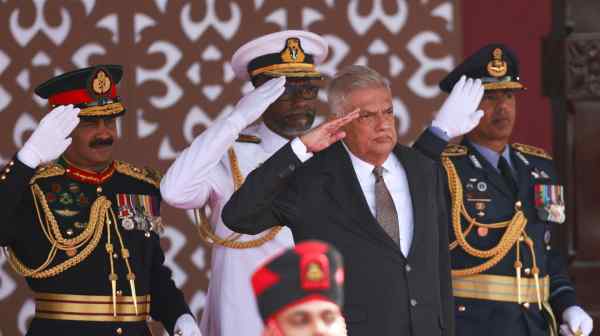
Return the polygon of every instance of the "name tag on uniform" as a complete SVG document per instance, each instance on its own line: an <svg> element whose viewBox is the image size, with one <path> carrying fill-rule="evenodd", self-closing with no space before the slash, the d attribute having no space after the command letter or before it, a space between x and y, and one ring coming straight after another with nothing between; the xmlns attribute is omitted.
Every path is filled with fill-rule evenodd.
<svg viewBox="0 0 600 336"><path fill-rule="evenodd" d="M560 224L564 223L566 218L565 213L564 190L563 185L534 184L534 203L537 210L539 218L544 221L548 221Z"/></svg>

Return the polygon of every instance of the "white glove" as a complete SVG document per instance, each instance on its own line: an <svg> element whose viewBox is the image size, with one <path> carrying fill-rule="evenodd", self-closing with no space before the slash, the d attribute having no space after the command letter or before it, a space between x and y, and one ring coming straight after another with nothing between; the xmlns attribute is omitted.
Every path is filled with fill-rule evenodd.
<svg viewBox="0 0 600 336"><path fill-rule="evenodd" d="M472 130L477 125L484 114L482 110L477 110L484 93L484 89L479 79L474 80L470 78L468 79L463 75L460 79L454 86L450 94L441 107L431 125L442 130L451 138L465 134Z"/></svg>
<svg viewBox="0 0 600 336"><path fill-rule="evenodd" d="M229 118L238 128L239 131L256 121L273 102L278 99L285 90L284 86L286 81L285 76L271 79L253 90L240 99Z"/></svg>
<svg viewBox="0 0 600 336"><path fill-rule="evenodd" d="M198 327L196 320L189 314L182 314L177 320L175 324L174 331L174 335L179 336L201 336L201 333Z"/></svg>
<svg viewBox="0 0 600 336"><path fill-rule="evenodd" d="M577 335L586 336L590 335L593 329L593 320L583 309L578 306L571 306L564 310L562 316L565 323L560 326L560 331L561 335L566 336L570 336ZM576 333L579 331L581 333Z"/></svg>
<svg viewBox="0 0 600 336"><path fill-rule="evenodd" d="M38 166L43 163L49 162L59 157L67 148L71 143L72 139L69 136L79 122L78 114L80 110L72 105L62 105L55 108L44 117L40 122L38 126L19 152L17 154L17 158L23 163L29 167L34 169Z"/></svg>

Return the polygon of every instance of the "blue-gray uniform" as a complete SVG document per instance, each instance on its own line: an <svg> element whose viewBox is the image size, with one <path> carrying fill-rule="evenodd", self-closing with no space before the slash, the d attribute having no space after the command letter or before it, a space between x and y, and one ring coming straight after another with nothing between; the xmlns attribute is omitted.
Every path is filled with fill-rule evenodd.
<svg viewBox="0 0 600 336"><path fill-rule="evenodd" d="M511 168L514 181L514 187L504 178L498 167L501 155L481 146L476 145L465 139L460 145L449 145L446 140L435 134L435 130L427 129L414 145L419 150L433 159L440 160L446 170L450 202L451 226L450 232L451 252L457 335L548 335L551 328L555 331L556 322L553 317L562 315L563 310L575 304L575 291L566 274L565 264L551 244L551 232L564 218L564 205L562 193L551 159L543 150L531 146L516 144L507 147L502 155Z"/></svg>

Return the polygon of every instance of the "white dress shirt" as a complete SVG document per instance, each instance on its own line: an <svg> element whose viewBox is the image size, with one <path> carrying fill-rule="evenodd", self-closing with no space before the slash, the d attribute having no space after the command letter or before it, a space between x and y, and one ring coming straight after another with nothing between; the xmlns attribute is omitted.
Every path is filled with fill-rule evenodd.
<svg viewBox="0 0 600 336"><path fill-rule="evenodd" d="M259 136L261 144L235 142L240 132L239 126L227 117L216 121L198 137L179 156L168 170L161 182L161 193L164 200L169 204L178 208L191 209L207 206L210 210L209 222L218 236L227 237L233 233L222 222L221 213L224 206L234 192L234 185L227 151L230 147L234 147L242 175L246 176L289 141L274 133L263 122L244 129L243 134ZM226 336L241 335L258 336L262 334L264 326L258 311L251 283L251 275L263 261L285 248L293 246L293 238L290 230L284 227L274 239L258 247L249 249L233 249L215 245L212 249L211 265L209 286L201 324L202 335L217 336ZM238 241L248 241L264 234L254 235L242 235Z"/></svg>
<svg viewBox="0 0 600 336"><path fill-rule="evenodd" d="M383 178L388 189L391 194L397 212L400 237L400 248L405 257L407 256L411 246L414 228L414 222L412 204L406 171L398 159L392 152L383 164ZM350 157L355 172L367 203L372 214L375 218L375 185L376 179L373 170L375 166L362 160L353 154L343 142L342 142ZM298 137L291 142L292 149L302 163L312 157L312 153L307 153L306 148Z"/></svg>

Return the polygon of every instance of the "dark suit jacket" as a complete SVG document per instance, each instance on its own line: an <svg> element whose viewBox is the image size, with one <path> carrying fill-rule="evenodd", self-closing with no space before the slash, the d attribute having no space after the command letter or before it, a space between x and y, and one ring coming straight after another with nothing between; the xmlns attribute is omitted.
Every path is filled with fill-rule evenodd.
<svg viewBox="0 0 600 336"><path fill-rule="evenodd" d="M346 278L344 311L350 335L416 335L421 336L454 335L453 301L450 282L446 208L440 167L437 164L412 149L398 145L393 151L406 170L413 205L414 219L414 236L408 258L404 257L399 248L375 220L364 197L349 156L342 144L338 142L302 164L294 154L289 143L247 177L246 181L225 206L222 214L224 222L229 228L240 233L255 234L277 225L286 225L292 230L295 240L318 239L330 243L339 249L344 257Z"/></svg>

